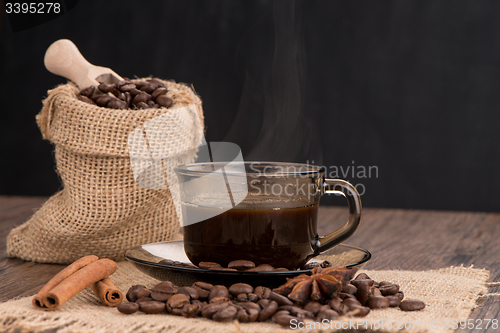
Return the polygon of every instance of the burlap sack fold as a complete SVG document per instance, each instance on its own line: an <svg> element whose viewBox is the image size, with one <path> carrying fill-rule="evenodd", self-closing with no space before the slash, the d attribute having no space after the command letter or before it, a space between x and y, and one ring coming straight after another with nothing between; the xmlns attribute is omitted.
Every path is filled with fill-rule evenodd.
<svg viewBox="0 0 500 333"><path fill-rule="evenodd" d="M203 141L203 113L200 99L191 88L185 85L167 81L165 85L169 90L168 94L174 102L171 108L131 110L117 110L90 105L77 99L78 88L72 83L61 85L49 91L48 96L43 102L43 108L36 119L43 136L54 144L56 165L63 187L55 194L26 222L10 232L7 242L7 254L26 260L49 263L70 263L87 254L119 260L123 259L125 250L136 245L173 239L178 233L179 225L172 197L168 189L153 190L139 187L135 182L129 154L128 141L131 132L149 120L169 112L175 112L176 116L163 123L161 130L168 134L168 146L165 151L173 155L163 160L165 170L171 170L173 161L187 163L194 162L196 151L190 148L198 146Z"/></svg>

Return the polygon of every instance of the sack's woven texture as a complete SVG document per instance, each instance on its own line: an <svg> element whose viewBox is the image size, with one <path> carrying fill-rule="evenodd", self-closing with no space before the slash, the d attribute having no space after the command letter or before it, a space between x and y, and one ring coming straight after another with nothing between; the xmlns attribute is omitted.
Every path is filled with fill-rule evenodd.
<svg viewBox="0 0 500 333"><path fill-rule="evenodd" d="M123 260L125 250L136 245L169 240L177 237L180 225L178 221L172 196L168 189L156 190L141 188L135 182L128 149L129 134L149 120L175 110L177 116L169 118L168 122L163 121L161 130L168 138L168 144L163 153L172 153L170 161L189 163L194 161L196 153L192 148L198 146L203 141L203 113L200 99L189 86L165 80L165 85L169 90L168 95L174 100L171 108L128 110L119 110L99 107L77 100L78 88L72 83L63 84L48 92L48 96L43 102L43 108L37 116L37 122L43 136L54 144L57 171L62 182L62 189L51 197L28 221L12 230L8 236L7 247L8 255L27 260L48 263L70 263L85 255L92 254L117 260ZM163 165L166 170L172 170L173 165ZM187 152L179 157L178 152Z"/></svg>
<svg viewBox="0 0 500 333"><path fill-rule="evenodd" d="M398 332L427 332L438 333L453 332L452 328L446 326L446 319L466 320L475 306L478 296L488 291L485 284L489 276L489 271L471 268L457 267L450 267L442 269L427 271L365 271L369 276L377 281L385 280L398 283L405 294L405 298L414 298L422 300L427 304L424 310L412 312L405 312L395 308L373 310L368 316L361 318L345 318L322 327L319 326L301 329L286 329L270 322L260 323L220 323L202 318L191 319L167 314L148 315L140 312L130 315L120 314L116 308L104 306L88 288L64 304L59 310L52 312L35 310L31 304L31 297L8 301L0 304L0 332L9 332L105 333L168 332L183 333L202 332L239 332L254 333L261 332L267 333L339 331L343 324L347 331L351 331L348 325L363 331ZM109 278L125 293L133 284L142 284L149 288L153 287L158 281L140 272L129 262L119 262L117 271Z"/></svg>

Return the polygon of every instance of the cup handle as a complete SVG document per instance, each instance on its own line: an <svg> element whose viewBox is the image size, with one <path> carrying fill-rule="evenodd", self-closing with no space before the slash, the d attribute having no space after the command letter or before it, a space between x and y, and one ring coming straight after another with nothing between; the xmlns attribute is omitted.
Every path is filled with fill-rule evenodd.
<svg viewBox="0 0 500 333"><path fill-rule="evenodd" d="M324 179L323 186L324 193L329 194L340 194L344 196L348 202L349 214L347 223L339 229L323 237L318 237L314 252L316 255L329 249L336 245L340 244L354 234L358 227L361 219L362 212L362 208L360 196L354 186L345 180L337 179Z"/></svg>

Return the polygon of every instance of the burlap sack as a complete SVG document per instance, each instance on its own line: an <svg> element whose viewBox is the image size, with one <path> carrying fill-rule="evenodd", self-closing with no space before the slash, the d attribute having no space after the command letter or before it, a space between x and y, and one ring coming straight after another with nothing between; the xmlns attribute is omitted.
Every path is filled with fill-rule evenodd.
<svg viewBox="0 0 500 333"><path fill-rule="evenodd" d="M169 109L116 110L87 104L77 99L78 88L72 83L61 85L50 91L43 103L43 109L37 117L37 122L44 138L50 140L55 146L55 157L57 170L63 185L62 189L51 197L27 222L11 231L7 241L7 254L26 260L49 263L69 263L85 255L92 254L117 260L123 259L125 250L136 245L173 239L178 234L179 224L170 190L153 190L139 187L135 181L129 156L128 139L131 132L149 120L176 109L177 116L163 123L162 130L167 134L168 146L165 150L177 154L201 143L203 138L203 116L200 98L188 86L171 82L164 82L174 103ZM189 149L188 153L170 158L187 164L195 160L195 151ZM164 168L169 171L173 167L166 158Z"/></svg>

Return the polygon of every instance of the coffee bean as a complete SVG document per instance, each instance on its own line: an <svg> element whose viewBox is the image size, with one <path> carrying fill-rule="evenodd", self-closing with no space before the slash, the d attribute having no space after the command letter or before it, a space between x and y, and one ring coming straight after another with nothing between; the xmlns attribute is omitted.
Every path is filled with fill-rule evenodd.
<svg viewBox="0 0 500 333"><path fill-rule="evenodd" d="M201 311L202 316L205 318L212 319L212 316L219 311L227 307L232 303L228 302L225 302L223 303L215 303L209 304L203 307Z"/></svg>
<svg viewBox="0 0 500 333"><path fill-rule="evenodd" d="M383 296L383 295L379 288L373 286L373 287L370 288L370 291L373 296Z"/></svg>
<svg viewBox="0 0 500 333"><path fill-rule="evenodd" d="M271 301L275 301L279 304L277 305L293 305L293 303L291 300L284 296L276 293L272 291L269 296L269 298Z"/></svg>
<svg viewBox="0 0 500 333"><path fill-rule="evenodd" d="M164 86L164 82L162 80L155 78L150 78L152 79L147 79L146 82L147 82L154 85L163 87Z"/></svg>
<svg viewBox="0 0 500 333"><path fill-rule="evenodd" d="M224 297L229 298L229 294L230 295L228 290L225 286L221 285L216 285L211 288L210 293L208 299L209 301L214 298L217 297Z"/></svg>
<svg viewBox="0 0 500 333"><path fill-rule="evenodd" d="M140 103L137 103L136 107L139 109L148 109L149 107L146 103L142 102L138 102Z"/></svg>
<svg viewBox="0 0 500 333"><path fill-rule="evenodd" d="M151 290L150 290L146 288L141 288L143 289L138 290L136 295L138 299L141 298L146 297L150 297L151 293Z"/></svg>
<svg viewBox="0 0 500 333"><path fill-rule="evenodd" d="M357 288L353 285L349 283L342 287L342 292L354 295L357 291Z"/></svg>
<svg viewBox="0 0 500 333"><path fill-rule="evenodd" d="M130 302L135 302L137 299L137 292L141 289L146 288L145 286L141 285L135 285L130 288L129 289L126 295L127 300Z"/></svg>
<svg viewBox="0 0 500 333"><path fill-rule="evenodd" d="M305 310L309 311L315 315L319 312L321 307L322 307L322 304L318 302L312 301L311 301L304 306L304 310Z"/></svg>
<svg viewBox="0 0 500 333"><path fill-rule="evenodd" d="M404 311L415 311L420 310L425 308L425 303L419 300L411 299L406 299L408 300L403 300L399 305L400 309Z"/></svg>
<svg viewBox="0 0 500 333"><path fill-rule="evenodd" d="M217 263L213 262L200 262L198 265L199 268L204 269L209 269L213 267L221 267L221 265Z"/></svg>
<svg viewBox="0 0 500 333"><path fill-rule="evenodd" d="M126 109L128 108L128 104L124 101L117 98L112 98L108 103L106 106L109 108L118 109Z"/></svg>
<svg viewBox="0 0 500 333"><path fill-rule="evenodd" d="M162 293L152 292L150 296L153 300L158 301L165 302L174 294L170 294Z"/></svg>
<svg viewBox="0 0 500 333"><path fill-rule="evenodd" d="M388 281L383 281L379 282L379 287L381 287L387 285L391 285L392 283Z"/></svg>
<svg viewBox="0 0 500 333"><path fill-rule="evenodd" d="M139 304L143 302L153 301L154 300L150 297L140 297L142 298L138 298L135 302Z"/></svg>
<svg viewBox="0 0 500 333"><path fill-rule="evenodd" d="M148 83L144 85L143 85L139 88L140 90L146 92L147 94L151 94L157 87L158 86Z"/></svg>
<svg viewBox="0 0 500 333"><path fill-rule="evenodd" d="M168 312L179 315L182 314L182 309L183 309L185 305L190 303L189 297L183 294L175 294L169 298L166 304L166 305Z"/></svg>
<svg viewBox="0 0 500 333"><path fill-rule="evenodd" d="M351 310L356 307L360 307L361 305L361 303L356 299L350 298L346 298L348 299L344 299L342 303L345 305Z"/></svg>
<svg viewBox="0 0 500 333"><path fill-rule="evenodd" d="M221 303L226 302L230 300L229 297L219 296L221 297L214 297L208 301L210 302L208 303Z"/></svg>
<svg viewBox="0 0 500 333"><path fill-rule="evenodd" d="M102 95L98 95L97 99L95 101L98 106L105 107L109 101L110 101L112 97L106 94Z"/></svg>
<svg viewBox="0 0 500 333"><path fill-rule="evenodd" d="M155 314L160 313L164 311L166 306L164 302L156 301L152 300L154 301L150 301L142 302L139 305L140 310L145 313L150 314Z"/></svg>
<svg viewBox="0 0 500 333"><path fill-rule="evenodd" d="M256 294L252 293L250 293L246 296L248 296L248 301L252 302L256 302L260 299L259 298Z"/></svg>
<svg viewBox="0 0 500 333"><path fill-rule="evenodd" d="M242 293L247 293L245 294L251 293L255 290L254 289L251 285L244 283L237 283L232 285L231 285L228 290L231 295L236 296Z"/></svg>
<svg viewBox="0 0 500 333"><path fill-rule="evenodd" d="M198 293L194 288L186 286L179 288L177 292L179 294L184 294L188 296L192 300L196 300L199 298L199 294Z"/></svg>
<svg viewBox="0 0 500 333"><path fill-rule="evenodd" d="M236 295L236 300L239 302L247 302L248 300L248 294L244 293L243 293Z"/></svg>
<svg viewBox="0 0 500 333"><path fill-rule="evenodd" d="M139 304L131 302L126 302L128 303L121 303L117 305L117 308L119 312L126 314L131 314L137 312L139 309Z"/></svg>
<svg viewBox="0 0 500 333"><path fill-rule="evenodd" d="M357 280L371 280L371 278L365 273L361 273L354 279Z"/></svg>
<svg viewBox="0 0 500 333"><path fill-rule="evenodd" d="M319 311L316 317L318 322L323 322L321 321L326 320L330 321L335 320L339 318L339 314L336 311L332 310L322 310L320 311Z"/></svg>
<svg viewBox="0 0 500 333"><path fill-rule="evenodd" d="M266 287L260 286L259 286L255 288L254 293L260 298L264 299L268 299L272 291L271 289Z"/></svg>
<svg viewBox="0 0 500 333"><path fill-rule="evenodd" d="M169 281L163 281L156 285L151 289L154 292L171 294L175 294L177 292L177 288L175 288L173 284Z"/></svg>
<svg viewBox="0 0 500 333"><path fill-rule="evenodd" d="M363 317L369 314L371 310L370 309L369 307L364 306L361 306L357 307L353 307L353 309L351 311L352 314L357 317Z"/></svg>
<svg viewBox="0 0 500 333"><path fill-rule="evenodd" d="M382 295L386 296L389 295L394 295L398 293L399 291L399 285L395 284L390 284L388 285L384 285L379 287L380 291L381 291Z"/></svg>
<svg viewBox="0 0 500 333"><path fill-rule="evenodd" d="M79 94L86 97L91 97L93 94L95 90L95 86L93 85L90 86L81 90Z"/></svg>
<svg viewBox="0 0 500 333"><path fill-rule="evenodd" d="M118 98L122 92L120 91L116 88L114 88L111 92L111 94L115 95L114 96Z"/></svg>
<svg viewBox="0 0 500 333"><path fill-rule="evenodd" d="M155 100L158 96L166 94L168 91L168 89L163 87L158 87L151 93L152 99Z"/></svg>
<svg viewBox="0 0 500 333"><path fill-rule="evenodd" d="M401 303L401 299L398 296L394 295L389 295L385 297L389 300L390 307L397 307Z"/></svg>
<svg viewBox="0 0 500 333"><path fill-rule="evenodd" d="M116 85L111 83L110 84L102 82L101 82L98 87L99 90L104 93L108 93L113 91L116 87Z"/></svg>
<svg viewBox="0 0 500 333"><path fill-rule="evenodd" d="M297 324L302 322L302 320L296 317L286 314L280 314L273 317L273 318L275 322L279 324L279 325L287 328L291 328L296 327L291 324L293 323Z"/></svg>
<svg viewBox="0 0 500 333"><path fill-rule="evenodd" d="M161 106L167 108L171 106L173 102L171 98L165 95L161 95L156 98L155 102ZM249 267L247 268L252 268L253 267ZM234 267L230 267L228 268L232 268ZM246 268L242 268L245 269L247 269Z"/></svg>
<svg viewBox="0 0 500 333"><path fill-rule="evenodd" d="M119 90L123 92L130 92L131 89L136 89L136 85L130 82L131 83L127 83L121 86L119 86Z"/></svg>
<svg viewBox="0 0 500 333"><path fill-rule="evenodd" d="M372 296L367 300L366 305L366 306L372 309L382 308L386 308L390 306L390 302L389 301L386 297L382 296Z"/></svg>
<svg viewBox="0 0 500 333"><path fill-rule="evenodd" d="M128 92L130 93L132 97L136 97L135 96L140 94L143 93L142 91L136 88L131 88Z"/></svg>
<svg viewBox="0 0 500 333"><path fill-rule="evenodd" d="M78 99L82 101L90 104L95 105L95 102L86 96L82 95L80 95L79 94Z"/></svg>
<svg viewBox="0 0 500 333"><path fill-rule="evenodd" d="M262 309L263 308L266 307L270 302L270 300L268 299L260 299L258 302L258 303Z"/></svg>
<svg viewBox="0 0 500 333"><path fill-rule="evenodd" d="M274 272L285 272L289 271L289 269L281 267L280 268L276 268L275 267Z"/></svg>
<svg viewBox="0 0 500 333"><path fill-rule="evenodd" d="M236 316L237 312L237 308L231 305L228 306L216 312L212 317L213 320L220 322L230 321L234 319Z"/></svg>
<svg viewBox="0 0 500 333"><path fill-rule="evenodd" d="M193 318L196 317L200 312L201 314L201 306L202 305L194 303L196 304L185 304L182 310L182 316L189 318Z"/></svg>
<svg viewBox="0 0 500 333"><path fill-rule="evenodd" d="M278 309L278 305L277 302L273 301L271 301L264 307L262 309L259 314L259 321L265 321L271 317L277 310Z"/></svg>
<svg viewBox="0 0 500 333"><path fill-rule="evenodd" d="M396 295L400 300L403 300L404 298L404 292L400 290Z"/></svg>
<svg viewBox="0 0 500 333"><path fill-rule="evenodd" d="M142 93L138 94L133 98L132 103L132 104L136 105L139 103L145 103L151 99L151 96L148 94L144 92L140 92Z"/></svg>

